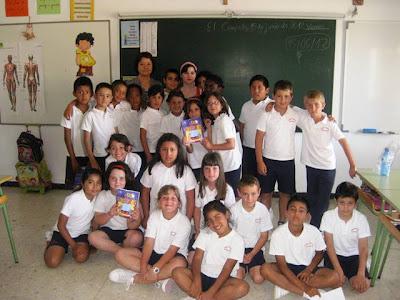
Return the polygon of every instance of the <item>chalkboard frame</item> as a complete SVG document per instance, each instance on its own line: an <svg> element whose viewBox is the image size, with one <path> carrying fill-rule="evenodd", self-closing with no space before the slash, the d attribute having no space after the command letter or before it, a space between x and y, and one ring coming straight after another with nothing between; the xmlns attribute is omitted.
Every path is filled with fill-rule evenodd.
<svg viewBox="0 0 400 300"><path fill-rule="evenodd" d="M238 117L243 103L250 99L248 84L251 77L256 74L264 74L269 80L271 97L274 82L280 79L288 79L294 83L294 99L292 104L303 107L303 96L308 89L320 89L324 92L326 100L326 113L332 113L335 54L336 30L336 20L328 19L308 19L256 18L196 18L168 17L146 18L128 18L120 19L120 24L125 21L136 20L140 22L153 21L158 21L158 55L155 59L156 63L153 77L161 81L163 73L168 67L178 67L183 61L192 60L199 65L199 70L209 70L223 77L225 84L224 94L232 107L234 114ZM229 39L229 34L239 32L242 36L267 36L268 32L279 30L286 33L282 43L291 51L296 52L296 57L291 58L291 62L299 59L307 62L306 68L300 74L298 67L294 79L290 74L290 63L285 64L270 65L270 72L261 71L257 63L253 63L252 70L243 72L239 79L233 80L227 76L227 71L216 70L211 68L217 64L208 55L206 64L194 53L182 55L180 59L176 59L175 54L166 55L164 47L175 43L178 49L182 48L188 40L192 38L190 47L203 47L201 38L196 40L194 23L201 24L211 31L220 28L216 35L222 39ZM135 64L136 56L139 52L139 48L120 48L120 77L136 75ZM227 51L226 57L232 56L235 61L235 49L249 46L245 40L233 47L215 47L212 51ZM167 42L164 36L165 28L169 26L176 29ZM307 50L307 42L318 43L315 49ZM280 52L274 50L277 57L286 55L284 51ZM263 41L260 48L268 49L267 42ZM297 25L300 29L296 35L289 28L295 29ZM168 66L164 62L167 56L172 59ZM305 50L300 50L302 40L304 44ZM220 64L227 64L228 58ZM180 38L184 34L189 37ZM320 55L325 51L326 56ZM233 22L236 26L230 26ZM260 55L253 55L254 58ZM194 34L190 35L191 30Z"/></svg>

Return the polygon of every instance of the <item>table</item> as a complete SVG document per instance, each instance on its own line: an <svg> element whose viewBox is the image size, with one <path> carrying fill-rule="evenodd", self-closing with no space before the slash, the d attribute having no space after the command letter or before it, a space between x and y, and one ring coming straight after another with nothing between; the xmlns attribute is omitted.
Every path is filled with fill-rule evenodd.
<svg viewBox="0 0 400 300"><path fill-rule="evenodd" d="M13 237L12 231L12 227L10 222L7 209L7 205L8 197L3 192L1 185L2 184L8 181L12 180L13 176L4 176L0 175L0 208L2 211L9 239L13 254L14 262L18 264L18 259L15 244Z"/></svg>
<svg viewBox="0 0 400 300"><path fill-rule="evenodd" d="M362 181L371 188L375 190L381 197L382 201L381 209L378 213L372 208L373 212L378 218L378 222L374 244L372 250L372 257L370 270L371 280L371 287L375 284L377 278L381 276L393 238L400 242L399 232L393 224L389 220L386 214L391 213L384 210L385 202L389 203L392 208L400 212L400 169L391 170L390 176L381 176L377 174L371 169L361 169L356 171ZM371 202L367 194L360 190L360 196L371 210L370 202Z"/></svg>

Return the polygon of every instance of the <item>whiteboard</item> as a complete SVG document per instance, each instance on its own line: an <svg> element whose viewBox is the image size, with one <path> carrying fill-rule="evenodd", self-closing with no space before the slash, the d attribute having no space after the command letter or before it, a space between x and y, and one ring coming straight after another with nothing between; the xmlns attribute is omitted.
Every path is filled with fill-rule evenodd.
<svg viewBox="0 0 400 300"><path fill-rule="evenodd" d="M374 22L362 22L350 23L346 35L346 47L342 118L343 128L352 131L356 131L362 128L375 128L381 131L400 132L400 97L399 93L400 81L400 22Z"/></svg>
<svg viewBox="0 0 400 300"><path fill-rule="evenodd" d="M73 83L76 78L78 67L75 63L75 55L76 51L75 40L78 34L82 32L92 33L95 42L90 50L97 63L93 66L93 76L90 77L94 86L101 81L111 82L110 41L110 26L109 21L90 21L82 22L33 23L33 29L36 38L27 41L21 34L26 30L26 24L0 25L0 63L2 80L4 75L4 66L8 61L7 55L13 55L13 62L17 68L17 73L20 84L16 86L17 111L10 110L10 102L7 86L0 85L0 121L4 124L59 124L63 112L66 106L73 98ZM40 82L37 93L37 111L31 111L29 101L29 94L27 87L23 88L24 69L29 55L33 55L33 62L38 65Z"/></svg>

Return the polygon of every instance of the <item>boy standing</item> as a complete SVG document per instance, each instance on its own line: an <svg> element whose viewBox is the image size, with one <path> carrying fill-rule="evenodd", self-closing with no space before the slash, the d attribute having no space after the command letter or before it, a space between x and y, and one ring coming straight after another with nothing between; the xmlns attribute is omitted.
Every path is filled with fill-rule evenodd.
<svg viewBox="0 0 400 300"><path fill-rule="evenodd" d="M178 88L179 82L179 78L180 78L178 69L173 68L171 68L166 70L163 77L164 93L164 100L161 106L161 110L162 110L164 114L168 114L170 110L169 111L169 106L166 100L167 100L169 93L174 90Z"/></svg>
<svg viewBox="0 0 400 300"><path fill-rule="evenodd" d="M368 222L365 216L355 209L358 196L357 187L347 181L339 184L336 190L335 196L337 203L337 207L324 213L322 218L320 230L324 232L325 240L327 247L327 255L325 255L324 262L325 267L335 270L339 275L341 285L343 285L347 276L352 288L361 293L365 292L370 286L366 264L368 256L368 238L371 234Z"/></svg>
<svg viewBox="0 0 400 300"><path fill-rule="evenodd" d="M306 166L307 176L307 197L310 202L311 222L309 223L319 228L323 213L328 209L330 196L334 182L336 170L336 159L332 139L337 140L342 147L350 165L349 174L353 178L356 173L355 162L352 155L350 147L345 137L335 122L329 120L323 110L325 106L325 98L322 92L317 90L310 90L304 98L304 104L307 112L298 110L299 118L298 126L302 129L303 133L301 156L301 162Z"/></svg>
<svg viewBox="0 0 400 300"><path fill-rule="evenodd" d="M283 224L285 220L285 209L291 194L295 193L295 151L294 138L296 126L298 119L297 114L289 105L293 98L293 87L291 82L285 80L281 80L275 83L274 90L274 98L275 102L271 111L262 114L258 122L255 140L255 150L258 174L263 175L259 177L261 184L261 200L270 210L273 193L277 181L280 194L279 198L279 218L278 225Z"/></svg>
<svg viewBox="0 0 400 300"><path fill-rule="evenodd" d="M239 279L244 279L246 272L250 273L253 282L259 284L265 281L260 272L261 266L265 263L264 252L265 245L268 239L268 231L273 228L268 210L265 206L258 201L260 193L260 184L256 177L249 175L244 175L241 180L238 186L238 194L242 198L230 208L233 227L239 235L243 238L245 245L245 254L237 274Z"/></svg>
<svg viewBox="0 0 400 300"><path fill-rule="evenodd" d="M83 131L85 148L88 156L91 167L104 171L105 167L105 159L107 155L106 148L107 148L110 137L113 133L117 133L116 126L112 112L107 108L113 99L112 92L112 87L109 83L102 82L97 85L95 91L96 106L86 114L83 120L81 128ZM91 145L93 140L93 146Z"/></svg>
<svg viewBox="0 0 400 300"><path fill-rule="evenodd" d="M268 263L263 265L261 269L261 273L263 277L284 290L275 289L275 299L290 292L306 297L307 296L312 297L319 294L318 288L331 288L339 286L339 276L335 271L325 268L319 268L317 267L323 256L323 251L327 248L320 232L317 228L305 222L308 216L309 206L307 200L295 195L288 202L286 211L288 222L278 227L272 234L270 248L270 254L275 255L276 263Z"/></svg>
<svg viewBox="0 0 400 300"><path fill-rule="evenodd" d="M255 75L250 79L249 88L250 86L251 99L243 104L239 118L240 134L242 141L243 148L242 167L242 173L252 175L258 177L257 169L257 165L255 153L255 137L257 129L257 123L264 111L266 106L271 100L268 96L269 90L269 83L267 78L262 75Z"/></svg>
<svg viewBox="0 0 400 300"><path fill-rule="evenodd" d="M82 122L85 115L89 108L88 104L93 94L93 86L91 80L87 77L80 77L75 80L73 90L73 94L75 98L72 102L72 114L70 119L68 119L63 116L60 124L64 129L64 140L68 153L66 164L66 170L65 183L68 187L72 188L75 176L81 167L87 166L88 162L88 158L86 154L81 127Z"/></svg>

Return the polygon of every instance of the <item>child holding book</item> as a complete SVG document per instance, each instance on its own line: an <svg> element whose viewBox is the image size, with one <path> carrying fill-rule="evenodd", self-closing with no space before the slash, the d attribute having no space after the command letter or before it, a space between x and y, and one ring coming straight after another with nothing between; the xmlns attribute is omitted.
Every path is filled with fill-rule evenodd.
<svg viewBox="0 0 400 300"><path fill-rule="evenodd" d="M141 214L137 208L129 219L118 215L116 199L117 189L131 189L133 185L133 176L128 166L124 162L116 161L109 164L105 176L105 189L99 194L94 208L95 212L94 222L101 228L89 234L89 243L100 250L113 253L122 247L141 247L143 240L143 235L139 228L141 221Z"/></svg>
<svg viewBox="0 0 400 300"><path fill-rule="evenodd" d="M106 149L111 135L117 131L114 117L112 112L108 109L108 105L112 102L112 87L109 83L102 82L97 85L95 90L96 106L86 114L82 122L81 128L83 131L85 149L89 158L90 166L101 170L105 170L105 159L107 155Z"/></svg>
<svg viewBox="0 0 400 300"><path fill-rule="evenodd" d="M73 257L76 262L81 263L85 262L89 256L89 248L88 235L94 214L94 206L96 197L101 190L102 184L102 175L99 170L91 168L86 168L82 176L82 182L81 189L68 196L65 200L56 225L54 227L52 237L45 251L44 256L45 264L50 268L55 268L59 266L68 250L69 246L71 248Z"/></svg>
<svg viewBox="0 0 400 300"><path fill-rule="evenodd" d="M93 86L91 80L87 77L80 77L75 80L73 94L76 98L72 102L72 114L70 118L62 117L61 121L61 125L64 129L64 140L68 153L66 164L66 171L65 182L68 187L72 187L76 175L80 168L85 167L88 163L88 157L87 157L83 140L83 133L81 129L81 126L84 116L89 109L89 101L93 94Z"/></svg>
<svg viewBox="0 0 400 300"><path fill-rule="evenodd" d="M268 239L268 232L273 228L269 212L265 205L261 204L258 200L261 191L259 182L256 177L249 175L244 175L241 180L238 187L238 192L241 199L230 208L233 227L243 239L245 244L245 252L243 260L238 271L238 278L243 279L248 272L253 280L257 285L265 281L260 272L261 266L265 263L264 254L265 245Z"/></svg>
<svg viewBox="0 0 400 300"><path fill-rule="evenodd" d="M236 278L239 267L239 263L243 261L244 245L242 238L229 226L229 211L220 201L216 200L208 203L203 210L204 218L210 230L202 230L193 246L196 249L191 269L181 267L175 269L172 273L172 277L180 288L189 296L185 299L238 299L243 297L249 292L249 286L244 280Z"/></svg>
<svg viewBox="0 0 400 300"><path fill-rule="evenodd" d="M329 288L335 288L339 286L339 277L336 272L327 268L317 268L323 257L323 253L326 247L320 231L312 225L305 223L309 215L309 205L307 200L297 195L293 195L290 199L287 205L287 222L274 230L271 237L270 250L270 255L275 255L276 263L266 263L261 268L261 273L264 278L276 285L275 292L275 300L290 292L305 297L312 297L316 295L321 295L318 289Z"/></svg>
<svg viewBox="0 0 400 300"><path fill-rule="evenodd" d="M327 250L324 260L324 266L334 270L339 274L341 286L348 277L351 287L359 293L363 293L369 288L370 284L369 275L366 266L368 255L368 238L371 234L368 222L365 216L356 209L358 197L358 191L356 186L348 182L343 182L337 186L335 197L337 203L337 207L324 213L321 223L320 229L324 234Z"/></svg>
<svg viewBox="0 0 400 300"><path fill-rule="evenodd" d="M190 222L186 216L180 212L179 208L181 204L179 191L177 187L173 185L165 185L158 192L158 209L152 212L148 221L143 249L134 248L117 250L115 257L118 263L127 269L114 269L109 275L109 279L114 282L131 284L134 283L149 284L159 282L163 291L168 293L173 286L173 282L169 279L173 270L178 267L186 267L187 263L186 258L188 241L191 228Z"/></svg>

